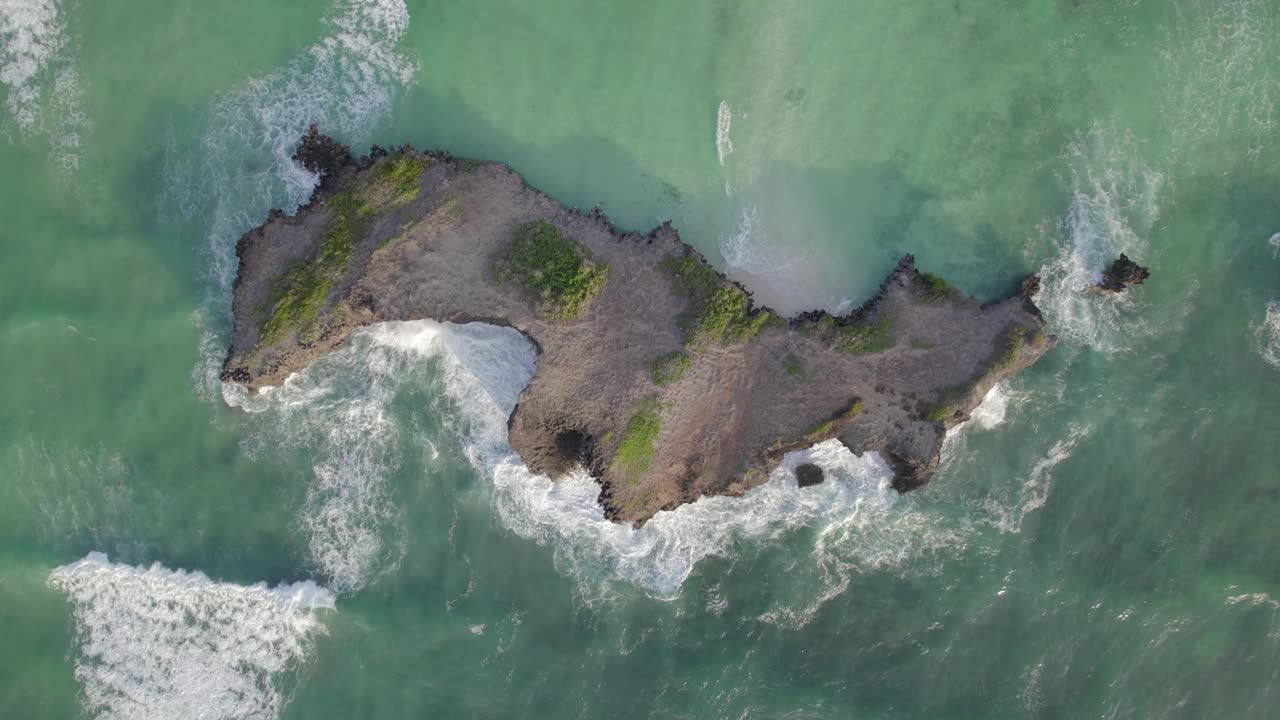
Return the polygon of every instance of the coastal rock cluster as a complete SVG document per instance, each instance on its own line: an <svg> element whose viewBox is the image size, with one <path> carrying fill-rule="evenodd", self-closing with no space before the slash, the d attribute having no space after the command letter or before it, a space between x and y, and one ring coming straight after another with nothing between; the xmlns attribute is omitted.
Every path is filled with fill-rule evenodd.
<svg viewBox="0 0 1280 720"><path fill-rule="evenodd" d="M936 470L945 428L965 420L989 388L1038 360L1055 342L1032 300L1039 282L1031 275L1007 298L982 304L903 257L867 303L842 316L814 310L788 319L756 304L747 290L722 276L667 223L645 234L618 231L602 212L568 209L527 184L507 166L403 148L374 151L360 159L313 128L300 144L296 160L323 178L309 204L290 217L276 211L237 242L239 269L233 300L234 327L221 378L253 388L279 384L363 326L388 321L425 319L456 323L481 322L512 327L525 335L537 350L536 371L508 421L510 443L531 470L554 477L580 465L600 481L604 513L617 521L640 521L705 495L739 494L763 482L785 453L834 437L855 452L880 451L894 470L894 487L904 492L927 483ZM820 468L801 465L796 478L803 487L823 482Z"/></svg>
<svg viewBox="0 0 1280 720"><path fill-rule="evenodd" d="M1113 261L1104 271L1102 280L1097 286L1103 290L1113 292L1123 292L1129 285L1142 284L1151 274L1146 267L1139 265L1122 253L1117 260Z"/></svg>

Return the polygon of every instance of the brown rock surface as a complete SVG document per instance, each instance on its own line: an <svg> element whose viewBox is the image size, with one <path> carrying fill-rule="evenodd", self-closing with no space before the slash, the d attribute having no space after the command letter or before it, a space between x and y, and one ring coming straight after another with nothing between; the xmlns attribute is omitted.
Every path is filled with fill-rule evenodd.
<svg viewBox="0 0 1280 720"><path fill-rule="evenodd" d="M236 244L240 265L233 301L234 327L222 378L254 388L279 384L362 326L383 321L423 319L461 323L478 321L514 327L537 347L536 371L509 420L510 443L532 470L555 476L580 463L601 481L605 512L614 519L640 521L703 495L738 494L764 481L783 454L835 436L854 452L881 451L895 469L895 488L905 491L924 485L935 471L945 427L963 420L992 385L1031 364L1055 343L1030 299L1038 281L1029 276L1017 295L982 305L903 258L874 297L853 313L837 317L817 311L786 320L753 305L747 292L714 272L668 223L647 234L619 233L602 213L567 210L500 163L475 163L405 148L350 162L321 136L304 145L329 174L309 204L292 217L276 212ZM575 242L594 266L608 265L604 287L572 318L549 316L539 298L494 271L521 228L541 219ZM739 309L740 332L707 333L715 323L709 293ZM683 351L689 359L678 372L659 377L656 364Z"/></svg>

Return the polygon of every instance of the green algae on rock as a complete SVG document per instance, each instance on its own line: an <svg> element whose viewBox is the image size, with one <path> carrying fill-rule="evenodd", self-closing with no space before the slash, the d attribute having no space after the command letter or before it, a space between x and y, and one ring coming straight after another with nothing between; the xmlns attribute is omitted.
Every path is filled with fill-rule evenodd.
<svg viewBox="0 0 1280 720"><path fill-rule="evenodd" d="M637 522L705 495L738 494L765 480L784 453L834 436L856 453L880 451L895 470L894 486L903 492L927 483L936 469L945 427L963 421L992 385L1030 365L1055 343L1031 299L1039 282L1031 275L1012 297L981 305L940 278L917 271L912 256L904 256L872 299L852 312L837 316L815 310L787 320L753 302L750 292L717 271L667 223L646 234L618 232L602 213L571 211L527 184L505 164L466 161L404 147L359 158L313 129L299 148L297 160L323 178L310 203L291 218L277 211L238 242L239 271L233 303L234 327L222 378L254 388L278 384L363 326L385 321L424 319L508 325L526 335L538 350L535 372L508 421L510 443L532 470L555 477L581 465L601 483L600 501L609 518Z"/></svg>

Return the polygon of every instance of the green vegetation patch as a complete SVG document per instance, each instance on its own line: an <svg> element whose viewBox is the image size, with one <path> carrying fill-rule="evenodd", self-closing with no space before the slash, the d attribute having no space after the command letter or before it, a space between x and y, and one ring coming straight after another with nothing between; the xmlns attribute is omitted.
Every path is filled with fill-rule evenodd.
<svg viewBox="0 0 1280 720"><path fill-rule="evenodd" d="M654 384L661 387L677 382L682 378L691 365L691 357L683 351L675 351L654 359L650 368L651 378Z"/></svg>
<svg viewBox="0 0 1280 720"><path fill-rule="evenodd" d="M831 434L838 424L843 425L855 418L863 411L864 407L862 401L858 400L852 403L848 408L839 415L834 418L820 423L813 427L806 435L806 440L813 441L823 438Z"/></svg>
<svg viewBox="0 0 1280 720"><path fill-rule="evenodd" d="M809 333L823 339L838 351L853 355L863 355L882 352L896 346L896 340L892 334L892 318L889 313L883 311L874 323L852 321L847 319L839 320L826 313L819 319L810 321L803 327Z"/></svg>
<svg viewBox="0 0 1280 720"><path fill-rule="evenodd" d="M299 263L288 271L276 289L270 314L262 328L260 343L274 343L285 337L290 330L295 331L300 342L312 342L319 337L318 319L334 284L345 271L355 249L355 236L359 229L359 203L349 192L342 192L331 197L327 203L334 213L324 234L319 255L316 259Z"/></svg>
<svg viewBox="0 0 1280 720"><path fill-rule="evenodd" d="M657 395L652 395L641 401L629 420L611 466L612 471L620 473L633 480L639 478L651 467L654 454L654 445L661 430L661 415L662 407Z"/></svg>
<svg viewBox="0 0 1280 720"><path fill-rule="evenodd" d="M1019 324L1010 329L1005 337L1003 346L990 368L989 372L1003 372L1013 367L1019 359L1027 330Z"/></svg>
<svg viewBox="0 0 1280 720"><path fill-rule="evenodd" d="M944 279L936 275L925 272L920 272L918 277L920 282L920 285L925 295L931 298L940 300L952 297L955 293L955 289Z"/></svg>
<svg viewBox="0 0 1280 720"><path fill-rule="evenodd" d="M610 269L607 264L592 262L585 249L575 240L565 235L555 226L545 221L539 220L519 227L509 248L495 261L495 273L500 279L521 285L536 296L541 314L553 319L566 321L576 319L599 294L605 285Z"/></svg>
<svg viewBox="0 0 1280 720"><path fill-rule="evenodd" d="M419 191L419 179L430 162L429 158L412 153L401 153L382 160L369 171L362 174L343 191L333 194L326 202L333 214L316 258L298 263L288 271L278 283L269 315L262 328L260 345L278 342L294 331L300 342L312 342L319 337L323 326L321 320L330 293L347 270L360 238L364 236L376 213L400 206L416 198ZM389 239L384 245L395 243L397 236Z"/></svg>
<svg viewBox="0 0 1280 720"><path fill-rule="evenodd" d="M681 327L686 331L686 344L693 347L711 344L728 345L753 339L766 327L779 321L778 316L766 309L753 310L746 294L737 286L724 280L710 267L695 257L669 255L658 263L658 269L670 276L674 287L689 294L690 306L680 318Z"/></svg>
<svg viewBox="0 0 1280 720"><path fill-rule="evenodd" d="M942 422L951 418L960 410L960 403L968 394L973 386L965 385L959 385L947 388L942 391L939 402L925 413L925 418L933 422Z"/></svg>
<svg viewBox="0 0 1280 720"><path fill-rule="evenodd" d="M430 163L428 157L409 152L390 156L377 164L371 171L372 178L359 192L361 203L361 213L366 215L378 210L382 210L403 205L415 199L419 193L419 179Z"/></svg>

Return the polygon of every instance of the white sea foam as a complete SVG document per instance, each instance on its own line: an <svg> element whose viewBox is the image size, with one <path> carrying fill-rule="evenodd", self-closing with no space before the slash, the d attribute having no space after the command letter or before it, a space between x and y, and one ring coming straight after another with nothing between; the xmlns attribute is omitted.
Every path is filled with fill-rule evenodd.
<svg viewBox="0 0 1280 720"><path fill-rule="evenodd" d="M993 386L984 396L977 407L971 413L969 419L947 429L941 452L942 459L945 463L964 451L966 437L972 430L989 431L1003 425L1011 408L1021 406L1029 397L1028 393L1012 391L1007 387L1007 383L1001 382Z"/></svg>
<svg viewBox="0 0 1280 720"><path fill-rule="evenodd" d="M1069 170L1073 196L1071 206L1064 220L1047 230L1057 247L1056 256L1039 270L1042 282L1037 302L1046 315L1054 332L1072 341L1108 352L1124 349L1123 339L1144 332L1142 323L1134 317L1138 293L1100 293L1093 290L1107 264L1123 252L1141 263L1149 251L1149 235L1159 216L1158 200L1165 179L1143 161L1135 137L1097 124L1069 145L1065 158Z"/></svg>
<svg viewBox="0 0 1280 720"><path fill-rule="evenodd" d="M200 718L204 720L270 720L278 717L287 699L279 675L297 666L305 658L315 637L324 631L319 610L335 608L333 594L309 581L269 588L264 584L246 586L212 581L202 573L168 570L157 564L147 568L111 563L104 554L92 553L82 560L56 569L49 575L49 584L67 595L73 610L77 651L75 675L83 687L85 710L99 720L153 720L157 718Z"/></svg>
<svg viewBox="0 0 1280 720"><path fill-rule="evenodd" d="M976 427L986 430L990 430L1004 423L1010 402L1014 396L1004 383L997 383L984 396L981 402L973 411L970 419Z"/></svg>
<svg viewBox="0 0 1280 720"><path fill-rule="evenodd" d="M40 115L39 103L44 92L40 84L40 76L55 59L66 43L64 20L57 0L0 0L0 82L7 87L6 106L10 114L21 128L29 130L36 126Z"/></svg>
<svg viewBox="0 0 1280 720"><path fill-rule="evenodd" d="M1274 258L1280 259L1280 233L1274 233L1269 240L1269 244L1272 249L1273 257Z"/></svg>
<svg viewBox="0 0 1280 720"><path fill-rule="evenodd" d="M730 133L732 118L732 110L726 101L721 101L718 108L715 142L720 165L724 167L727 156L733 151L733 145L730 138ZM728 188L726 184L726 192L728 195Z"/></svg>
<svg viewBox="0 0 1280 720"><path fill-rule="evenodd" d="M51 160L63 171L72 171L78 168L83 135L90 125L83 109L83 95L78 72L72 65L67 38L66 21L58 0L0 0L0 84L5 87L5 104L19 131L28 134L41 131L49 136Z"/></svg>
<svg viewBox="0 0 1280 720"><path fill-rule="evenodd" d="M1051 470L1070 457L1073 450L1080 440L1089 434L1090 427L1074 424L1068 427L1067 437L1054 443L1045 456L1035 462L1031 469L1026 483L1022 486L1023 498L1021 506L1014 517L1009 518L1010 522L1016 521L1018 528L1025 514L1042 508L1047 499L1051 478ZM1016 528L1011 525L1004 525L1000 528L1006 531L1012 531Z"/></svg>
<svg viewBox="0 0 1280 720"><path fill-rule="evenodd" d="M1263 320L1254 326L1253 331L1256 344L1259 352L1266 361L1280 370L1280 300L1270 300L1267 306Z"/></svg>
<svg viewBox="0 0 1280 720"><path fill-rule="evenodd" d="M207 196L214 198L206 247L208 306L219 310L205 318L224 327L208 327L213 340L202 345L216 348L224 345L225 313L236 271L235 242L247 229L261 222L270 208L279 207L291 212L309 197L319 178L292 161L291 154L310 123L356 146L366 143L376 124L389 114L397 90L411 81L417 65L397 49L408 27L409 15L403 0L339 0L324 21L330 32L282 68L266 76L251 79L213 103L210 129L202 141L203 161L196 165L171 156L168 196L173 199ZM207 396L217 395L216 363L206 358L198 365L206 370L200 389ZM181 210L194 213L198 208L184 202ZM192 192L194 183L205 189Z"/></svg>

